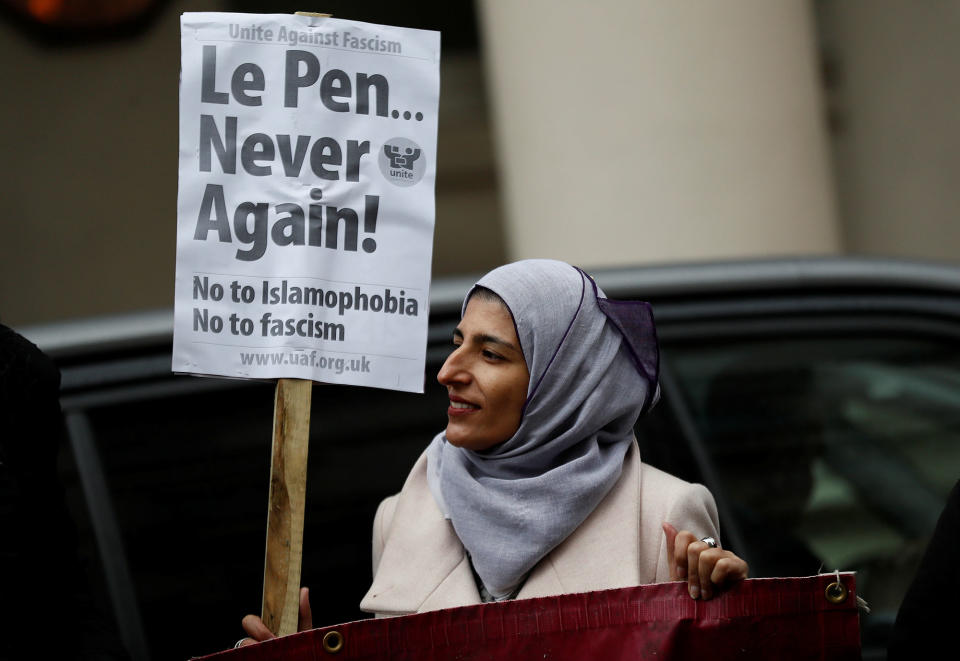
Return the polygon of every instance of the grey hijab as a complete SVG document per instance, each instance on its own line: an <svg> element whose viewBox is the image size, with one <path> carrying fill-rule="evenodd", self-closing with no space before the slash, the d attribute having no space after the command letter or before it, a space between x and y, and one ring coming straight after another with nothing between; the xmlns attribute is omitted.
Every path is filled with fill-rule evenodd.
<svg viewBox="0 0 960 661"><path fill-rule="evenodd" d="M429 487L434 497L464 545L485 588L497 599L514 594L532 567L576 529L589 516L618 479L633 436L632 429L641 411L653 404L657 396L658 353L652 315L646 302L610 302L587 274L561 261L527 260L497 268L475 283L497 293L510 308L530 377L520 428L509 440L480 453L452 446L440 433L427 449Z"/></svg>

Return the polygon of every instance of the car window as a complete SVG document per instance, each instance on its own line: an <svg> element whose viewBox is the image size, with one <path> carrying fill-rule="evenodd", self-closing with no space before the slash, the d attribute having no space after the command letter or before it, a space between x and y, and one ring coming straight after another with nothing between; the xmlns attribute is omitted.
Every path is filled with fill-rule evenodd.
<svg viewBox="0 0 960 661"><path fill-rule="evenodd" d="M153 658L183 659L224 649L242 634L240 619L247 612L260 612L263 580L263 560L269 486L274 388L270 383L217 381L183 376L165 380L180 388L161 396L152 391L141 399L108 403L84 411L102 466L128 561L142 621L143 634ZM347 622L365 617L358 606L371 581L370 538L374 514L381 499L398 491L417 456L444 424L445 390L427 380L427 395L354 387L313 387L301 581L312 589L312 610L317 623ZM77 477L70 470L62 476L81 532L90 530ZM169 617L174 611L184 621L205 623L170 636ZM86 533L84 556L94 557L92 532Z"/></svg>
<svg viewBox="0 0 960 661"><path fill-rule="evenodd" d="M892 620L916 568L948 493L960 475L960 359L952 343L919 338L835 337L763 342L725 342L707 347L680 346L669 349L668 359L719 482L719 492L734 520L755 576L807 575L835 569L858 571L858 591L872 604L877 618Z"/></svg>

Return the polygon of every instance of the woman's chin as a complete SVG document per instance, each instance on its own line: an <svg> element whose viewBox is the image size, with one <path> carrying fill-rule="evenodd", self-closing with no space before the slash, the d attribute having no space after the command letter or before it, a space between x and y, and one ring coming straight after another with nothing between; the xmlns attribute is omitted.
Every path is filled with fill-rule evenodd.
<svg viewBox="0 0 960 661"><path fill-rule="evenodd" d="M445 439L452 445L458 447L466 447L469 442L469 437L467 436L448 426L445 432Z"/></svg>
<svg viewBox="0 0 960 661"><path fill-rule="evenodd" d="M450 443L458 447L469 447L472 440L476 440L476 428L467 421L463 420L461 416L452 416L448 415L447 425L445 431L445 436Z"/></svg>
<svg viewBox="0 0 960 661"><path fill-rule="evenodd" d="M480 452L490 449L502 443L508 439L482 437L474 434L467 434L448 425L445 435L446 440L452 445L460 448Z"/></svg>

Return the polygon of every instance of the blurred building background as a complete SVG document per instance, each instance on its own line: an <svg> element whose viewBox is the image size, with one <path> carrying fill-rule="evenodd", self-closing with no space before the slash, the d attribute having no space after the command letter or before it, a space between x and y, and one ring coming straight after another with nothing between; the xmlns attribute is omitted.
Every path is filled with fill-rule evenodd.
<svg viewBox="0 0 960 661"><path fill-rule="evenodd" d="M1 197L5 232L0 245L0 320L15 325L172 306L176 225L179 17L183 11L289 12L300 9L329 11L344 18L442 30L443 36L434 275L477 272L511 259L534 256L561 258L586 266L790 255L860 254L955 260L960 252L960 186L960 91L955 83L960 67L960 0L740 0L714 1L602 0L597 3L487 0L453 3L328 2L321 6L247 0L201 1L2 0L0 15L0 60L4 63Z"/></svg>

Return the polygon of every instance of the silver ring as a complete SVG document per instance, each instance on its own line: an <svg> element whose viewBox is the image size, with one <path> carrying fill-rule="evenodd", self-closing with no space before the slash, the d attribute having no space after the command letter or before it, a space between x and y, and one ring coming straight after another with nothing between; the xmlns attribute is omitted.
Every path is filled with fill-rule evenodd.
<svg viewBox="0 0 960 661"><path fill-rule="evenodd" d="M249 638L245 637L240 639L234 644L233 649L237 649L241 647L244 642Z"/></svg>
<svg viewBox="0 0 960 661"><path fill-rule="evenodd" d="M709 536L699 540L705 543L711 548L718 548L718 544L715 538Z"/></svg>

